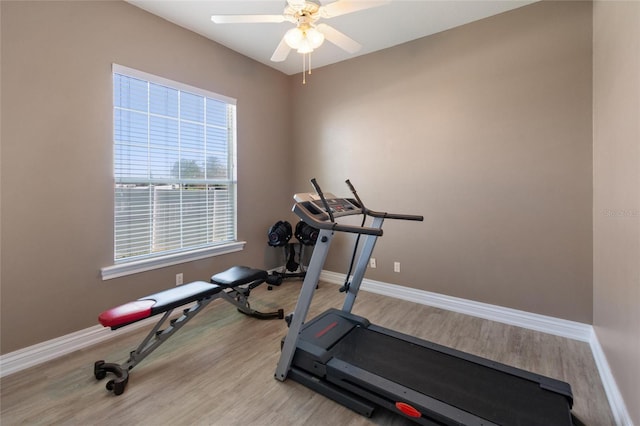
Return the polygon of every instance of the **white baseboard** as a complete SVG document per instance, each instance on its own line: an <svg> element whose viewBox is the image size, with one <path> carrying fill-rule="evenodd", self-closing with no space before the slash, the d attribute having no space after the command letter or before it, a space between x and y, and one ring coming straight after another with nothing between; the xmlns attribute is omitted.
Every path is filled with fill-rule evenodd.
<svg viewBox="0 0 640 426"><path fill-rule="evenodd" d="M46 362L71 353L78 350L92 346L96 344L133 331L139 328L152 324L156 322L156 318L149 318L130 325L126 328L113 331L107 328L98 325L28 347L12 352L0 356L0 378Z"/></svg>
<svg viewBox="0 0 640 426"><path fill-rule="evenodd" d="M361 290L408 301L495 321L585 342L589 342L592 337L592 329L591 325L556 318L474 301L406 287L376 281L364 278L361 286ZM321 280L332 283L343 284L345 279L345 275L327 271L322 271Z"/></svg>
<svg viewBox="0 0 640 426"><path fill-rule="evenodd" d="M361 286L362 290L408 301L539 331L589 343L617 424L623 426L631 425L631 419L611 371L603 350L591 325L526 312L405 287L372 280L364 279ZM98 325L0 356L0 378L43 363L135 330L156 323L153 317L130 325L123 329L113 331ZM344 283L345 275L323 270L320 280L340 285Z"/></svg>
<svg viewBox="0 0 640 426"><path fill-rule="evenodd" d="M633 425L631 418L616 382L609 367L608 361L596 335L595 330L593 330L593 336L590 341L590 345L594 359L600 375L614 418L616 425L629 426Z"/></svg>

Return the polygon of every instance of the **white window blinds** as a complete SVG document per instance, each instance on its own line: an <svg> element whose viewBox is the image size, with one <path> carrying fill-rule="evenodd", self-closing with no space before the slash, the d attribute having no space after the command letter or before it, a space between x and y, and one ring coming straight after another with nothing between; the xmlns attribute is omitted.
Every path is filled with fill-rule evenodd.
<svg viewBox="0 0 640 426"><path fill-rule="evenodd" d="M115 217L114 258L116 263L173 254L236 241L236 153L235 100L138 71L115 65L113 71L114 103L114 143Z"/></svg>

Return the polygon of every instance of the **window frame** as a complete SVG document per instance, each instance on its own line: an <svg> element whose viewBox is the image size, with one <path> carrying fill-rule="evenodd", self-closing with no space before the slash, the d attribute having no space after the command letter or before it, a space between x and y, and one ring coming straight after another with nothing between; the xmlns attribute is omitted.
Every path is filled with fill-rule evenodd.
<svg viewBox="0 0 640 426"><path fill-rule="evenodd" d="M102 280L106 280L137 273L210 257L239 251L243 250L246 242L237 240L237 204L237 133L236 110L233 110L233 142L230 147L229 156L232 156L228 181L233 189L233 232L234 240L217 243L209 243L146 255L116 259L116 210L115 198L116 180L115 176L116 170L115 139L116 105L112 102L112 134L113 154L112 161L114 200L113 209L113 245L112 249L113 265L101 268ZM235 99L182 83L113 63L111 75L112 87L111 93L113 102L115 86L114 82L116 73L180 91L219 101L236 106L237 102Z"/></svg>

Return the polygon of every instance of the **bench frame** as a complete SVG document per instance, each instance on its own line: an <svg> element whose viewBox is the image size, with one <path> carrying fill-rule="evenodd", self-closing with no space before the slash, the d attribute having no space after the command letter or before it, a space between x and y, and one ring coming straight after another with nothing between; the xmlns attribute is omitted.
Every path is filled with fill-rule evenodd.
<svg viewBox="0 0 640 426"><path fill-rule="evenodd" d="M96 379L103 380L109 372L117 376L107 382L106 389L120 396L126 388L129 378L129 372L201 311L212 301L220 298L236 306L238 311L258 319L281 319L285 316L282 308L274 312L262 313L251 308L248 300L251 290L264 282L267 276L266 272L258 278L248 282L246 271L255 275L256 270L244 267L234 267L226 271L211 277L211 291L204 296L195 300L187 298L181 306L194 302L193 306L183 309L182 315L173 319L169 319L175 308L155 313L163 315L135 350L131 351L128 360L122 364L112 363L107 363L103 360L99 360L94 363L94 375ZM169 289L155 295L166 295L176 289ZM183 285L202 285L201 281ZM234 281L228 281L228 277L239 277ZM111 327L115 329L131 323ZM149 300L151 296L138 300Z"/></svg>

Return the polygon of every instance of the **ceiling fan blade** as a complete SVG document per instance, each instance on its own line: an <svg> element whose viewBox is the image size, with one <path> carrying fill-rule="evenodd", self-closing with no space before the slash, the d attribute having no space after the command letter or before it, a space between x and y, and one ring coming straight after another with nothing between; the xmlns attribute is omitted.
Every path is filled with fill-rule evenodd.
<svg viewBox="0 0 640 426"><path fill-rule="evenodd" d="M280 23L285 21L286 19L284 15L212 15L211 19L214 23L219 24L247 23Z"/></svg>
<svg viewBox="0 0 640 426"><path fill-rule="evenodd" d="M291 50L290 46L286 43L285 38L283 37L274 52L271 58L271 61L276 62L280 62L285 61Z"/></svg>
<svg viewBox="0 0 640 426"><path fill-rule="evenodd" d="M355 53L363 47L359 43L332 27L326 24L320 24L315 28L319 31L324 34L325 38L332 43L346 51L350 53Z"/></svg>
<svg viewBox="0 0 640 426"><path fill-rule="evenodd" d="M391 0L382 0L368 1L358 0L360 1L352 0L339 0L321 7L321 16L325 18L330 18L355 12L362 10L378 7L389 3Z"/></svg>

